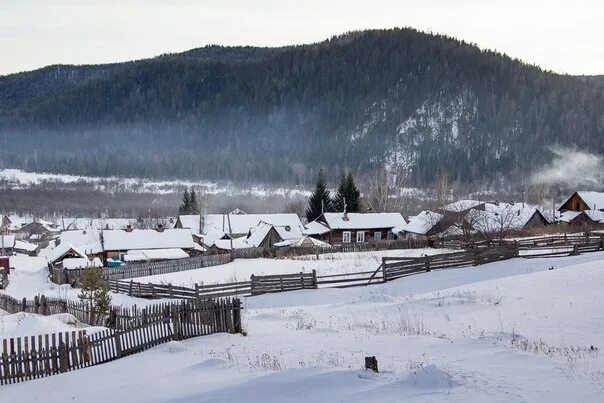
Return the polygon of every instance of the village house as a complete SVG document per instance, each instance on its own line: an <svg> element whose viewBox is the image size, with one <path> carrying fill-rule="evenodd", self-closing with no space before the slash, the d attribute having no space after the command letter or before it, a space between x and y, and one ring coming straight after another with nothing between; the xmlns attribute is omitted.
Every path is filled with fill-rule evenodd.
<svg viewBox="0 0 604 403"><path fill-rule="evenodd" d="M561 205L558 211L562 212L567 211L582 211L591 210L604 211L604 192L586 191L576 191Z"/></svg>
<svg viewBox="0 0 604 403"><path fill-rule="evenodd" d="M401 214L397 213L325 213L320 216L305 229L305 234L332 245L336 245L348 243L358 243L377 242L394 239L395 235L392 230L397 227L404 225L405 221ZM321 226L325 227L327 231L323 231Z"/></svg>
<svg viewBox="0 0 604 403"><path fill-rule="evenodd" d="M237 238L247 238L253 230L262 223L269 224L275 227L276 230L287 227L294 231L301 232L304 228L299 218L296 214L285 213L281 214L245 214L240 210L236 210L228 214L183 215L178 217L175 224L175 228L189 228L193 235L195 242L201 245L206 249L215 246L216 241L224 241ZM236 244L242 247L250 244L248 243L242 243L238 240ZM219 242L224 247L228 242Z"/></svg>
<svg viewBox="0 0 604 403"><path fill-rule="evenodd" d="M425 210L415 216L409 217L409 222L396 227L394 230L401 239L428 239L431 237L435 236L446 228L443 222L444 215L436 212Z"/></svg>
<svg viewBox="0 0 604 403"><path fill-rule="evenodd" d="M0 254L9 255L16 254L14 255L19 255L36 256L40 250L40 246L37 244L24 241L16 239L13 235L0 235Z"/></svg>
<svg viewBox="0 0 604 403"><path fill-rule="evenodd" d="M246 236L230 239L224 239L216 240L211 250L218 251L228 251L232 249L261 248L268 249L284 245L284 242L291 244L298 242L304 236L300 227L296 226L282 225L275 225L261 221L256 227L251 229Z"/></svg>

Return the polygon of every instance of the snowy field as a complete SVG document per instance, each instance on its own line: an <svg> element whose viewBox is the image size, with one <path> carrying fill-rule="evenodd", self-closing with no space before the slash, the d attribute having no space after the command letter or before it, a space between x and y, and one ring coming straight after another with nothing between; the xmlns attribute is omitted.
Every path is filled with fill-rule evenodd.
<svg viewBox="0 0 604 403"><path fill-rule="evenodd" d="M195 187L203 190L205 194L236 196L251 196L263 198L276 195L291 197L308 197L311 192L302 188L291 188L259 186L242 187L230 182L190 181L175 180L171 181L156 181L140 178L96 177L62 174L28 172L18 169L0 169L0 179L9 189L27 189L41 185L62 188L69 188L75 185L85 185L95 190L107 192L126 191L140 193L167 194L177 192L183 187Z"/></svg>
<svg viewBox="0 0 604 403"><path fill-rule="evenodd" d="M112 363L38 380L1 387L2 402L231 402L244 400L250 402L322 402L479 401L484 402L533 401L556 402L579 401L601 401L604 394L604 357L599 351L604 345L604 317L601 308L604 303L604 253L592 253L574 257L529 260L517 259L480 266L431 272L375 286L344 289L306 290L244 299L244 326L248 336L220 334L167 344ZM361 369L367 355L376 355L381 373L374 374Z"/></svg>

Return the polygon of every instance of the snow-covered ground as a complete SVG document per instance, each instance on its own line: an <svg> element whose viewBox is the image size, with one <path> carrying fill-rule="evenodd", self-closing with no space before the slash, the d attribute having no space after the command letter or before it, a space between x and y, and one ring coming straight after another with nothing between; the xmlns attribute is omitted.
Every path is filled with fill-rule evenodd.
<svg viewBox="0 0 604 403"><path fill-rule="evenodd" d="M221 183L206 181L185 181L181 180L165 181L156 181L138 178L102 177L96 177L62 174L28 172L18 169L0 169L0 181L4 182L4 186L13 189L27 189L42 185L51 185L55 188L69 188L75 186L85 185L89 188L106 192L126 191L140 193L167 194L177 192L183 187L194 187L202 189L207 194L222 194L230 196L252 196L262 198L276 195L290 197L308 197L311 192L302 188L292 188L261 186L242 187L229 182Z"/></svg>
<svg viewBox="0 0 604 403"><path fill-rule="evenodd" d="M422 249L390 250L383 251L352 253L334 253L319 255L318 259L315 255L304 256L288 259L237 259L229 264L204 268L188 271L136 278L135 281L178 285L192 287L195 283L210 284L250 280L251 275L289 274L303 272L307 273L316 270L318 276L324 275L350 273L376 270L381 263L383 257L417 257L421 256L455 252L455 250L443 249L424 248Z"/></svg>
<svg viewBox="0 0 604 403"><path fill-rule="evenodd" d="M167 344L112 363L1 388L2 402L62 402L66 401L111 402L308 402L486 401L490 402L527 401L561 402L572 401L601 401L604 393L604 358L599 351L604 345L604 296L602 292L604 253L592 253L574 257L504 261L481 266L431 272L379 285L346 289L305 290L244 299L244 326L248 336L220 334ZM364 356L375 355L379 362L380 374L363 371Z"/></svg>
<svg viewBox="0 0 604 403"><path fill-rule="evenodd" d="M46 297L66 299L79 301L78 295L80 290L67 285L63 285L59 286L51 282L48 277L49 275L46 257L10 256L10 265L16 269L10 272L9 283L7 290L0 290L0 293L5 293L19 299L23 298L32 299L37 295L45 295ZM144 306L162 301L130 297L124 294L110 293L112 297L112 304L124 306L128 307L133 305Z"/></svg>

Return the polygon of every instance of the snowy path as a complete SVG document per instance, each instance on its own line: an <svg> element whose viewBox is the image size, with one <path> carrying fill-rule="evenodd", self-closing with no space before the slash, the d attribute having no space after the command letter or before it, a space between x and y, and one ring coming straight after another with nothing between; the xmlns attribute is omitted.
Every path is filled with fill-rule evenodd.
<svg viewBox="0 0 604 403"><path fill-rule="evenodd" d="M244 326L249 336L219 334L161 346L147 352L100 366L2 388L2 402L65 401L105 402L268 402L273 401L316 402L481 401L497 402L518 401L600 401L604 390L604 357L590 347L604 347L603 252L562 259L511 260L478 267L428 273L381 285L340 290L334 289L306 290L244 299ZM376 355L381 369L380 375L359 370L366 355Z"/></svg>

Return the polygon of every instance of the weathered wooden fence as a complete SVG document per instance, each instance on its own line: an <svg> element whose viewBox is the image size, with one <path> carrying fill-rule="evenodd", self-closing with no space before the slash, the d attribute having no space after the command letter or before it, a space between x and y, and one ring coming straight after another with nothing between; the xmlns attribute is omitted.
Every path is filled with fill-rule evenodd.
<svg viewBox="0 0 604 403"><path fill-rule="evenodd" d="M116 268L102 268L102 275L105 280L117 280L178 272L219 265L228 263L232 260L230 254L217 254L184 259L154 262L136 263L127 264ZM53 282L60 284L77 284L81 279L86 269L63 269L55 268L53 271Z"/></svg>
<svg viewBox="0 0 604 403"><path fill-rule="evenodd" d="M433 270L483 264L518 257L520 251L536 251L536 254L521 256L526 258L575 255L580 253L604 250L604 236L568 236L550 236L519 240L499 240L476 242L465 251L420 257L386 257L378 269L349 273L322 275L317 276L316 272L310 273L288 274L278 274L270 276L252 276L249 281L245 281L204 285L195 284L195 288L176 286L169 284L158 284L129 281L109 281L112 291L145 298L180 298L184 299L201 298L214 298L239 295L251 296L266 293L323 287L353 287L385 282L410 275ZM551 248L567 248L562 251L551 251ZM447 244L449 248L454 244Z"/></svg>
<svg viewBox="0 0 604 403"><path fill-rule="evenodd" d="M135 307L130 309L113 308L109 315L108 325L110 329L89 335L85 331L60 333L48 335L6 339L2 341L2 353L0 357L0 384L9 384L42 377L108 362L143 351L162 343L172 340L181 340L220 332L241 333L241 305L238 299L201 300L197 299L172 303L156 304L139 310Z"/></svg>
<svg viewBox="0 0 604 403"><path fill-rule="evenodd" d="M5 268L0 268L0 289L5 289L8 287L9 281L9 276Z"/></svg>
<svg viewBox="0 0 604 403"><path fill-rule="evenodd" d="M412 249L428 247L443 247L442 241L425 240L415 239L409 239L407 240L388 240L360 243L348 243L327 247L319 247L315 246L307 247L301 247L257 248L235 249L233 253L234 258L254 258L273 257L286 258L310 255L318 255L332 253L361 252L401 249Z"/></svg>
<svg viewBox="0 0 604 403"><path fill-rule="evenodd" d="M127 281L112 281L108 282L112 292L124 293L130 296L146 298L168 298L191 299L208 299L239 295L258 295L268 293L281 292L305 289L315 289L318 285L316 271L308 273L281 274L262 276L252 275L249 281L203 285L195 284L195 288L176 286L169 284L159 284L134 282L133 280Z"/></svg>

